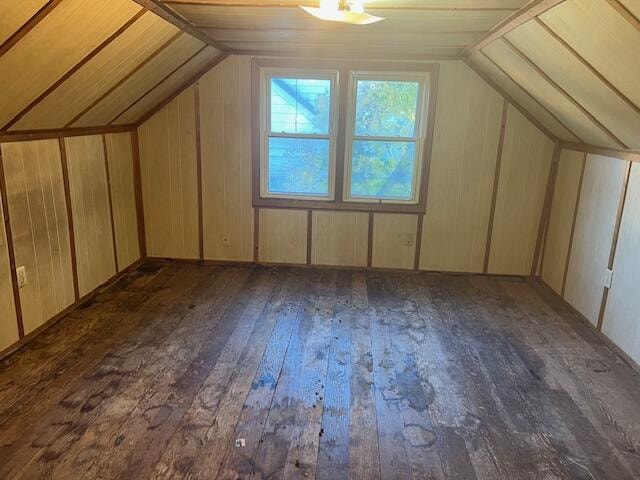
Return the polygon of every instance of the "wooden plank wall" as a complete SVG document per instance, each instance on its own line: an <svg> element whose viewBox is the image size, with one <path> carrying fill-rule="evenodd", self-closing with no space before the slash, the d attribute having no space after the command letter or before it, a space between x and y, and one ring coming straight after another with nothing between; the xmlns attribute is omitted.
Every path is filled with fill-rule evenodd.
<svg viewBox="0 0 640 480"><path fill-rule="evenodd" d="M139 140L147 247L148 255L154 257L167 257L189 259L199 259L199 219L196 141L196 128L194 88L192 87L182 93L157 114L139 128Z"/></svg>
<svg viewBox="0 0 640 480"><path fill-rule="evenodd" d="M634 360L640 363L640 337L637 319L639 310L637 290L640 267L638 252L640 216L640 174L639 163L616 157L564 150L561 156L543 259L541 278L590 322L608 336ZM611 290L606 287L607 268L613 271Z"/></svg>
<svg viewBox="0 0 640 480"><path fill-rule="evenodd" d="M101 285L114 279L117 275L114 244L122 255L119 272L139 259L136 206L134 190L133 163L129 134L116 134L1 143L0 189L6 203L0 202L11 236L5 235L4 223L0 233L0 353L10 351L17 342L36 333L90 296ZM17 267L26 267L27 284L20 289L10 267L12 263ZM124 219L115 227L115 218ZM111 176L107 165L114 167ZM13 292L18 291L16 303Z"/></svg>
<svg viewBox="0 0 640 480"><path fill-rule="evenodd" d="M441 62L440 84L426 216L340 212L252 208L251 185L250 56L230 56L139 128L144 194L147 249L151 257L201 258L205 260L303 264L357 266L413 270L501 273L528 275L532 269L554 144L463 62ZM489 238L496 238L497 248L487 248ZM201 256L197 247L200 236L203 244ZM509 228L513 220L518 228Z"/></svg>

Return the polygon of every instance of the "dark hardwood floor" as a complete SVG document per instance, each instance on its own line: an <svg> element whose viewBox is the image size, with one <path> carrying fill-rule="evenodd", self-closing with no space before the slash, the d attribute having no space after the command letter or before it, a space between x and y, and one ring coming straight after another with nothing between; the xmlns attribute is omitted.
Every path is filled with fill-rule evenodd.
<svg viewBox="0 0 640 480"><path fill-rule="evenodd" d="M270 268L230 268L176 264L153 264L140 268L0 363L0 479L166 479L307 478L330 479L640 479L640 378L598 335L546 289L524 279L320 269Z"/></svg>

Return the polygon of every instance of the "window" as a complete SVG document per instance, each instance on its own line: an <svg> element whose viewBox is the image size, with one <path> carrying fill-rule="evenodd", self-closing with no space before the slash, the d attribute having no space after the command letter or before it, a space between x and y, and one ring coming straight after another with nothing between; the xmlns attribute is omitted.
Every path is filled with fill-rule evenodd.
<svg viewBox="0 0 640 480"><path fill-rule="evenodd" d="M334 100L336 80L336 74L328 73L311 74L288 72L284 75L270 71L265 71L263 81L263 103L267 103L264 109L262 143L263 155L261 161L263 174L261 181L261 194L266 197L332 199L334 190L335 141Z"/></svg>
<svg viewBox="0 0 640 480"><path fill-rule="evenodd" d="M357 74L351 75L350 102L351 111L348 123L346 154L345 200L371 201L417 202L420 167L419 161L423 136L421 116L423 94L427 78L400 74Z"/></svg>
<svg viewBox="0 0 640 480"><path fill-rule="evenodd" d="M426 172L423 159L429 155L432 130L425 127L433 120L433 89L436 83L438 66L431 64L417 64L307 60L253 59L253 96L260 100L254 104L254 169L260 170L254 175L254 202L256 206L424 212L426 200Z"/></svg>

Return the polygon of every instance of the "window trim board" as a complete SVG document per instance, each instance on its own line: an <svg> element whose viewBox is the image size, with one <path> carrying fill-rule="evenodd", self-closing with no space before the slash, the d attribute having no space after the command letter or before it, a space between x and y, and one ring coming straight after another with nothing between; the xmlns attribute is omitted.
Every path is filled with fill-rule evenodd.
<svg viewBox="0 0 640 480"><path fill-rule="evenodd" d="M434 63L363 61L315 59L270 58L254 57L251 64L251 86L252 202L254 207L355 211L411 213L426 213L428 186L435 122L438 81L440 64ZM346 126L349 95L349 88L344 88L343 84L349 77L349 72L384 72L409 74L413 72L417 73L428 74L428 95L425 101L427 109L426 119L422 114L425 131L420 153L417 157L421 166L418 199L417 203L399 203L395 199L393 203L373 199L365 201L359 197L355 200L344 201L343 196L343 188L345 181ZM261 73L262 69L294 69L319 71L328 70L338 72L338 91L336 97L338 101L335 149L336 153L334 167L333 196L330 200L305 197L298 198L262 196L260 172L263 148L261 148ZM339 177L343 181L334 181Z"/></svg>

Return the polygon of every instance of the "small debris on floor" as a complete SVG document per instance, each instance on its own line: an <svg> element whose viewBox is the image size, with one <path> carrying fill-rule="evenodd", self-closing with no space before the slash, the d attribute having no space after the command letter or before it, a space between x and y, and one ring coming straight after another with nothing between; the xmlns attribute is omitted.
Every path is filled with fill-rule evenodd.
<svg viewBox="0 0 640 480"><path fill-rule="evenodd" d="M237 448L244 447L246 446L246 442L244 438L237 438L235 442L235 447Z"/></svg>

